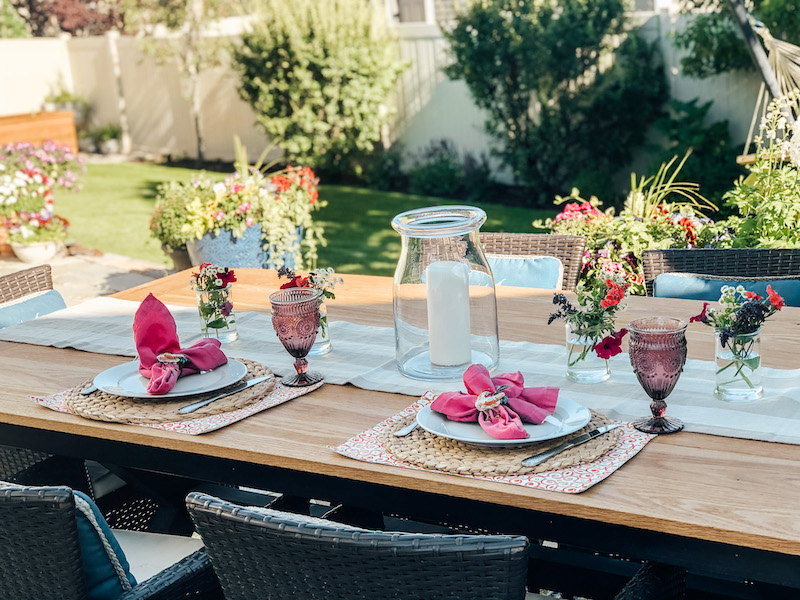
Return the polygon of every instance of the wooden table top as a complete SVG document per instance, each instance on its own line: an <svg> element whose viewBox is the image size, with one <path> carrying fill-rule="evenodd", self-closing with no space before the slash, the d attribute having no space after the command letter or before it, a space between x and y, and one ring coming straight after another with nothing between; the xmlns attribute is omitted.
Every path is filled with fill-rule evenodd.
<svg viewBox="0 0 800 600"><path fill-rule="evenodd" d="M0 422L237 460L299 471L465 498L635 528L800 556L800 446L687 433L658 437L610 477L581 494L563 494L453 476L359 462L327 450L410 405L409 396L361 390L351 386L325 385L319 390L215 432L194 437L141 427L101 423L47 410L26 400L30 394L45 395L63 390L129 358L0 341ZM546 315L552 311L552 292L500 287L498 291L500 334L502 339L563 344L563 325L546 325ZM382 326L392 326L392 282L390 278L348 275L328 306L329 318ZM797 368L796 348L800 338L800 309L785 309L765 323L763 348L765 365L782 368ZM275 271L239 269L234 300L238 311L267 311L269 294L279 286ZM115 297L140 301L151 291L167 304L191 305L195 302L186 271L119 293ZM620 320L665 313L685 319L699 312L700 302L632 297ZM688 329L689 357L709 360L713 355L713 337L706 326L694 325Z"/></svg>

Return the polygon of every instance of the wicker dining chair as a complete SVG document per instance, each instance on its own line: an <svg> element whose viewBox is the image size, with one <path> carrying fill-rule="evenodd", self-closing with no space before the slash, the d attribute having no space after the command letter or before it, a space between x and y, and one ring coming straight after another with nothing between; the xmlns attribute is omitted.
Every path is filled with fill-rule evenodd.
<svg viewBox="0 0 800 600"><path fill-rule="evenodd" d="M53 289L53 285L51 265L45 264L26 269L2 276L0 276L0 303L16 300L37 292L48 291Z"/></svg>
<svg viewBox="0 0 800 600"><path fill-rule="evenodd" d="M578 283L582 268L582 262L586 244L586 238L582 236L555 234L502 233L480 233L480 242L485 254L525 256L552 256L561 260L564 268L564 273L562 286L563 290L574 290Z"/></svg>
<svg viewBox="0 0 800 600"><path fill-rule="evenodd" d="M664 273L685 273L736 278L800 278L800 249L754 248L744 249L681 249L647 250L642 253L642 259L647 295L651 297L654 293L654 282L657 276Z"/></svg>
<svg viewBox="0 0 800 600"><path fill-rule="evenodd" d="M226 597L244 600L264 598L263 589L270 589L270 598L277 600L300 597L309 599L394 598L426 600L439 597L482 600L545 598L535 593L525 593L530 547L528 540L523 536L389 532L358 528L328 520L274 510L239 505L204 493L191 492L186 499L189 512L206 547ZM679 600L685 593L685 570L648 562L644 564L614 600Z"/></svg>
<svg viewBox="0 0 800 600"><path fill-rule="evenodd" d="M92 559L82 554L75 495L68 487L43 487L33 488L3 484L0 488L0 552L0 598L57 598L65 600L83 600L87 599L87 579L83 561ZM153 599L164 600L222 600L223 597L208 557L204 550L198 550L116 597L115 600Z"/></svg>
<svg viewBox="0 0 800 600"><path fill-rule="evenodd" d="M267 595L274 600L301 598L333 600L363 598L397 598L424 600L435 598L458 598L462 600L524 600L529 546L525 537L393 533L356 528L326 520L267 509L244 507L201 493L193 492L186 497L189 512L206 547L226 597L242 600L259 600Z"/></svg>

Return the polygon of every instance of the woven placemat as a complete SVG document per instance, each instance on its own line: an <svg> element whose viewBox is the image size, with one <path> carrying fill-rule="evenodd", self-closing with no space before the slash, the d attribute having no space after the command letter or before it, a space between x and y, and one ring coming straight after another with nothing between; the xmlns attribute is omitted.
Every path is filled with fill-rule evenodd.
<svg viewBox="0 0 800 600"><path fill-rule="evenodd" d="M144 424L178 422L236 410L260 400L275 387L275 377L236 393L213 402L191 413L183 414L177 412L178 408L213 394L167 399L162 397L144 398L131 398L114 395L99 390L87 395L80 394L93 380L89 380L69 390L66 394L66 403L70 410L83 417L94 420L124 423ZM247 371L244 380L273 374L270 369L254 361L243 359L236 359L245 364ZM213 393L218 393L225 390L217 390Z"/></svg>
<svg viewBox="0 0 800 600"><path fill-rule="evenodd" d="M556 446L587 431L612 422L606 417L592 411L591 420L585 427L569 435L552 440L504 448L463 443L430 433L419 427L404 437L396 437L392 433L416 421L416 415L410 415L394 423L384 434L384 444L388 451L400 460L424 468L456 474L489 476L498 475L521 475L568 468L594 461L616 446L620 435L620 430L616 429L587 442L565 451L534 467L526 467L520 462L525 458Z"/></svg>

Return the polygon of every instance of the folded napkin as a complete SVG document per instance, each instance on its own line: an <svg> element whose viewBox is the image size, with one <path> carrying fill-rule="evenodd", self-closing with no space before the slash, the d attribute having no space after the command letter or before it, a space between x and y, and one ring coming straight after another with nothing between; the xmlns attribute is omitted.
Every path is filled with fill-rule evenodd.
<svg viewBox="0 0 800 600"><path fill-rule="evenodd" d="M168 393L174 386L180 376L211 370L228 362L227 358L220 348L221 344L218 339L204 338L185 349L181 349L174 319L165 305L151 293L141 304L135 313L133 325L134 340L140 362L139 371L141 375L150 379L147 389L149 394L160 395Z"/></svg>
<svg viewBox="0 0 800 600"><path fill-rule="evenodd" d="M450 420L461 421L477 421L486 432L498 439L523 439L529 437L523 426L522 421L539 424L555 410L559 389L551 387L525 388L521 372L501 374L494 378L490 377L488 370L483 365L473 364L464 372L463 380L468 392L448 392L440 394L430 405L431 409L443 414Z"/></svg>

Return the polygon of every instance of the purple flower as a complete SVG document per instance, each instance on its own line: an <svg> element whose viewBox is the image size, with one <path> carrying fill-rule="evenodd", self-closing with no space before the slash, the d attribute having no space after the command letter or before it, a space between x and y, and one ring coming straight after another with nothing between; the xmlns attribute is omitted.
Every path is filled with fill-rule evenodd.
<svg viewBox="0 0 800 600"><path fill-rule="evenodd" d="M233 305L230 301L226 301L220 308L220 313L221 313L223 317L229 317L233 309Z"/></svg>

